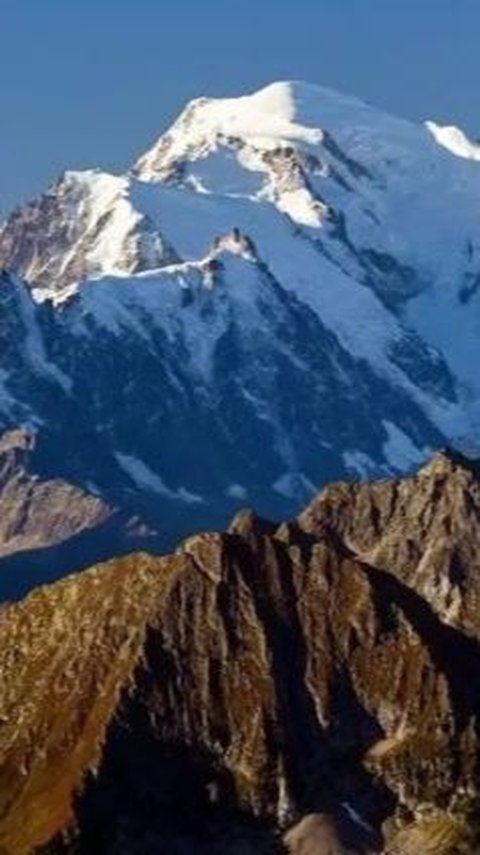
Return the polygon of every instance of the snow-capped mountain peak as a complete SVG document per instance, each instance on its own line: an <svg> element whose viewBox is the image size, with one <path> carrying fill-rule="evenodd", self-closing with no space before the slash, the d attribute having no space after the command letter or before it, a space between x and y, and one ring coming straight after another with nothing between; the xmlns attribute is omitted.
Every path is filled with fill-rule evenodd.
<svg viewBox="0 0 480 855"><path fill-rule="evenodd" d="M273 203L296 222L313 227L321 227L327 215L327 208L311 186L308 174L327 175L328 164L315 156L315 152L324 140L324 131L314 122L318 115L312 105L321 92L328 99L335 93L302 83L274 83L254 94L236 98L214 99L201 98L191 102L173 125L134 166L133 172L140 180L171 182L202 192L210 192L264 199Z"/></svg>
<svg viewBox="0 0 480 855"><path fill-rule="evenodd" d="M320 128L301 123L303 118L301 104L306 98L310 88L307 84L284 83L273 84L253 94L236 98L213 99L201 98L192 101L167 133L162 135L150 150L140 158L135 167L136 174L145 180L153 180L162 175L175 163L186 158L193 159L205 156L219 145L241 141L255 148L269 150L294 142L299 142L316 145L322 141L323 133Z"/></svg>
<svg viewBox="0 0 480 855"><path fill-rule="evenodd" d="M192 508L202 512L201 525L210 525L239 496L269 513L289 513L317 484L331 477L402 471L445 442L476 442L480 420L479 342L480 246L478 235L480 171L474 157L454 156L437 130L393 117L359 100L313 85L283 82L239 98L196 99L125 176L113 176L100 171L68 172L41 197L13 213L0 230L0 264L23 275L32 289L6 279L0 292L5 319L0 335L9 368L0 368L0 416L7 426L25 420L56 436L51 448L66 441L83 451L64 456L75 461L75 477L89 479L114 497L150 492L165 514L170 496L176 527L183 500L191 523Z"/></svg>
<svg viewBox="0 0 480 855"><path fill-rule="evenodd" d="M201 258L215 238L239 226L246 233L242 200L270 205L272 220L278 212L321 244L324 251L353 276L384 281L386 272L378 269L383 254L394 258L397 266L390 268L387 290L392 294L417 292L419 281L439 280L449 284L464 271L466 247L476 245L477 200L480 189L480 174L472 175L471 162L455 163L438 143L438 131L392 117L355 98L305 83L280 82L240 98L197 99L189 104L174 124L134 166L127 176L114 176L98 170L67 173L41 197L13 213L0 230L0 260L21 273L37 289L46 289L50 294L103 275L122 275ZM218 221L201 242L178 237L177 217L186 218L187 196L214 196ZM183 191L176 205L166 187ZM415 282L407 273L411 267L417 271ZM203 234L202 224L196 225L196 234ZM453 221L448 211L457 211Z"/></svg>

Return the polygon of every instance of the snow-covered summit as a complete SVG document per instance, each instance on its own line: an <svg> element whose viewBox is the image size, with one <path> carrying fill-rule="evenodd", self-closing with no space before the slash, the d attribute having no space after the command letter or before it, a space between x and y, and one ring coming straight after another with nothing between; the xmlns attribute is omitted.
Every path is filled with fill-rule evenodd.
<svg viewBox="0 0 480 855"><path fill-rule="evenodd" d="M472 161L453 157L438 142L440 130L395 118L355 98L318 86L297 82L277 82L253 94L234 98L200 98L190 103L175 122L123 177L99 171L68 172L41 197L13 213L0 230L0 262L9 263L37 288L52 293L104 275L125 275L203 256L215 238L239 225L248 234L244 221L239 224L237 200L248 200L253 228L259 204L269 206L272 223L279 214L321 243L326 254L350 275L381 281L380 287L394 297L418 291L418 283L433 280L448 283L459 278L475 264L480 173ZM218 231L209 233L192 255L175 244L178 232L176 216L165 193L171 186L192 198L209 195L215 198ZM387 271L377 269L385 254L397 263ZM190 237L203 232L202 224L186 225ZM410 267L416 270L415 283L408 274ZM467 250L473 259L465 264Z"/></svg>
<svg viewBox="0 0 480 855"><path fill-rule="evenodd" d="M480 187L480 173L473 162L478 152L460 133L431 124L424 126L393 117L351 96L342 95L329 89L300 82L280 82L239 98L195 99L124 177L98 171L68 172L41 197L13 213L0 230L0 261L7 261L35 286L51 291L104 275L129 274L182 260L169 232L173 224L163 215L164 187L175 187L190 195L214 195L221 220L219 234L238 226L235 199L270 205L272 219L278 213L287 217L294 226L316 231L328 254L357 278L366 259L389 254L403 268L415 268L421 281L433 279L449 282L463 273L467 246L475 253ZM217 235L210 234L199 251L202 256ZM451 157L445 146L463 153L464 160ZM392 269L388 285L392 293L398 289ZM340 231L345 239L339 244Z"/></svg>
<svg viewBox="0 0 480 855"><path fill-rule="evenodd" d="M174 163L186 159L200 159L222 145L245 144L257 150L270 150L290 144L297 144L316 147L324 141L324 128L339 128L342 124L355 125L362 121L369 125L374 117L383 115L357 98L340 94L330 89L302 82L277 82L249 95L233 98L200 98L190 102L172 127L158 139L151 149L138 160L134 170L144 180L160 179ZM398 125L409 125L399 120L392 120Z"/></svg>
<svg viewBox="0 0 480 855"><path fill-rule="evenodd" d="M392 117L358 99L304 83L280 82L241 98L196 99L126 175L116 176L97 170L65 173L44 195L13 213L0 230L0 265L18 271L32 288L10 281L0 289L3 318L0 341L7 356L0 368L0 418L8 427L15 418L54 431L58 444L67 438L88 457L77 465L95 484L132 492L149 490L171 500L175 521L185 495L202 497L202 526L211 525L229 497L240 496L273 514L279 500L294 503L280 513L289 513L314 485L328 478L401 471L423 459L431 449L451 442L477 443L480 421L479 339L480 295L480 172L475 154L453 132Z"/></svg>
<svg viewBox="0 0 480 855"><path fill-rule="evenodd" d="M151 149L139 159L134 170L143 180L152 180L173 162L182 158L203 156L220 142L232 140L242 140L263 149L271 149L289 142L298 141L315 145L322 141L323 135L321 129L310 123L313 117L308 115L308 103L319 90L306 84L284 82L273 84L253 94L236 98L199 98L190 103L169 131L161 136Z"/></svg>
<svg viewBox="0 0 480 855"><path fill-rule="evenodd" d="M431 122L424 125L394 117L353 96L343 95L325 87L299 82L278 82L249 95L237 98L197 99L189 104L179 118L134 165L133 174L143 182L169 184L197 193L246 198L271 204L298 226L319 230L318 240L329 244L327 252L358 277L355 262L338 247L339 224L349 242L361 254L392 255L405 269L414 268L423 282L434 280L446 284L463 277L470 248L476 255L480 172L475 165L480 149L457 129L441 128ZM396 288L390 276L390 289ZM452 159L451 152L461 156Z"/></svg>

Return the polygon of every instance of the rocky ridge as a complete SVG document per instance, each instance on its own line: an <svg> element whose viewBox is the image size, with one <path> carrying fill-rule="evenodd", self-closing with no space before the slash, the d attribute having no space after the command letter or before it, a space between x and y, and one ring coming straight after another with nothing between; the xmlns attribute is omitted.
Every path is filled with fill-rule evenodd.
<svg viewBox="0 0 480 855"><path fill-rule="evenodd" d="M473 853L478 844L480 780L479 773L480 655L478 615L473 605L480 588L475 555L480 533L476 505L479 486L477 467L456 456L441 454L412 478L366 485L335 485L325 490L297 521L277 526L246 512L237 515L226 533L195 535L164 559L141 554L115 559L32 593L21 603L4 606L0 614L0 852L21 855L34 851L80 853L278 852L285 846L295 853L386 853L393 855ZM465 587L451 568L455 553L469 575ZM433 546L450 519L449 537L435 550ZM446 590L463 604L452 614Z"/></svg>

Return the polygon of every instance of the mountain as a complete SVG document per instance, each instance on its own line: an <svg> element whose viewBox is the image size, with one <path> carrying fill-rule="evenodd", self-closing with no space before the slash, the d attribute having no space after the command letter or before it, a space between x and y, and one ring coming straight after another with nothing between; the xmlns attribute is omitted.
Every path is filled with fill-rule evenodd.
<svg viewBox="0 0 480 855"><path fill-rule="evenodd" d="M470 566L468 579L452 570L460 556L475 555L480 536L480 468L455 455L442 452L412 477L361 485L340 484L327 487L296 521L276 526L246 511L236 516L225 534L200 534L187 539L170 557L154 558L146 553L115 559L31 593L27 599L0 610L0 849L7 855L31 853L157 853L244 853L442 855L475 852L479 826L480 630L478 557Z"/></svg>
<svg viewBox="0 0 480 855"><path fill-rule="evenodd" d="M477 149L460 131L429 123L423 126L388 116L357 99L304 83L276 83L254 94L232 99L199 99L189 104L174 124L123 176L96 171L67 172L39 198L14 212L0 229L1 303L0 427L30 426L38 432L38 456L59 477L95 488L108 504L131 509L159 530L166 545L203 526L220 525L245 502L270 516L290 516L327 480L407 472L447 443L469 452L477 449L480 401L478 314L480 271L477 219L480 179Z"/></svg>
<svg viewBox="0 0 480 855"><path fill-rule="evenodd" d="M87 528L92 528L105 522L113 512L96 497L87 495L64 483L39 479L38 475L29 472L29 459L36 440L25 431L17 430L0 437L0 501L1 505L0 522L0 556L58 543Z"/></svg>
<svg viewBox="0 0 480 855"><path fill-rule="evenodd" d="M389 480L362 484L346 483L330 486L314 499L300 517L301 529L317 535L326 526L356 555L380 568L384 567L414 590L425 600L442 620L470 636L478 638L478 623L480 562L477 548L480 514L479 465L455 452L437 454L414 477L406 480Z"/></svg>
<svg viewBox="0 0 480 855"><path fill-rule="evenodd" d="M36 464L36 436L23 429L16 429L0 436L0 599L17 598L33 587L111 555L113 550L117 552L130 552L143 546L155 547L155 533L138 519L108 505L100 497L58 478L51 478Z"/></svg>

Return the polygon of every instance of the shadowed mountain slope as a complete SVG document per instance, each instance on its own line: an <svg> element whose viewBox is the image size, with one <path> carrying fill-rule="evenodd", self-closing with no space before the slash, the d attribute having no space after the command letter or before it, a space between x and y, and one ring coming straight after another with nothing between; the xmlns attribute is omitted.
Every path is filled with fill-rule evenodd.
<svg viewBox="0 0 480 855"><path fill-rule="evenodd" d="M0 436L0 600L20 597L33 587L79 569L116 553L129 552L148 544L151 549L154 543L154 532L132 514L109 506L101 497L59 478L52 477L43 471L36 457L36 433L23 429L15 429Z"/></svg>

